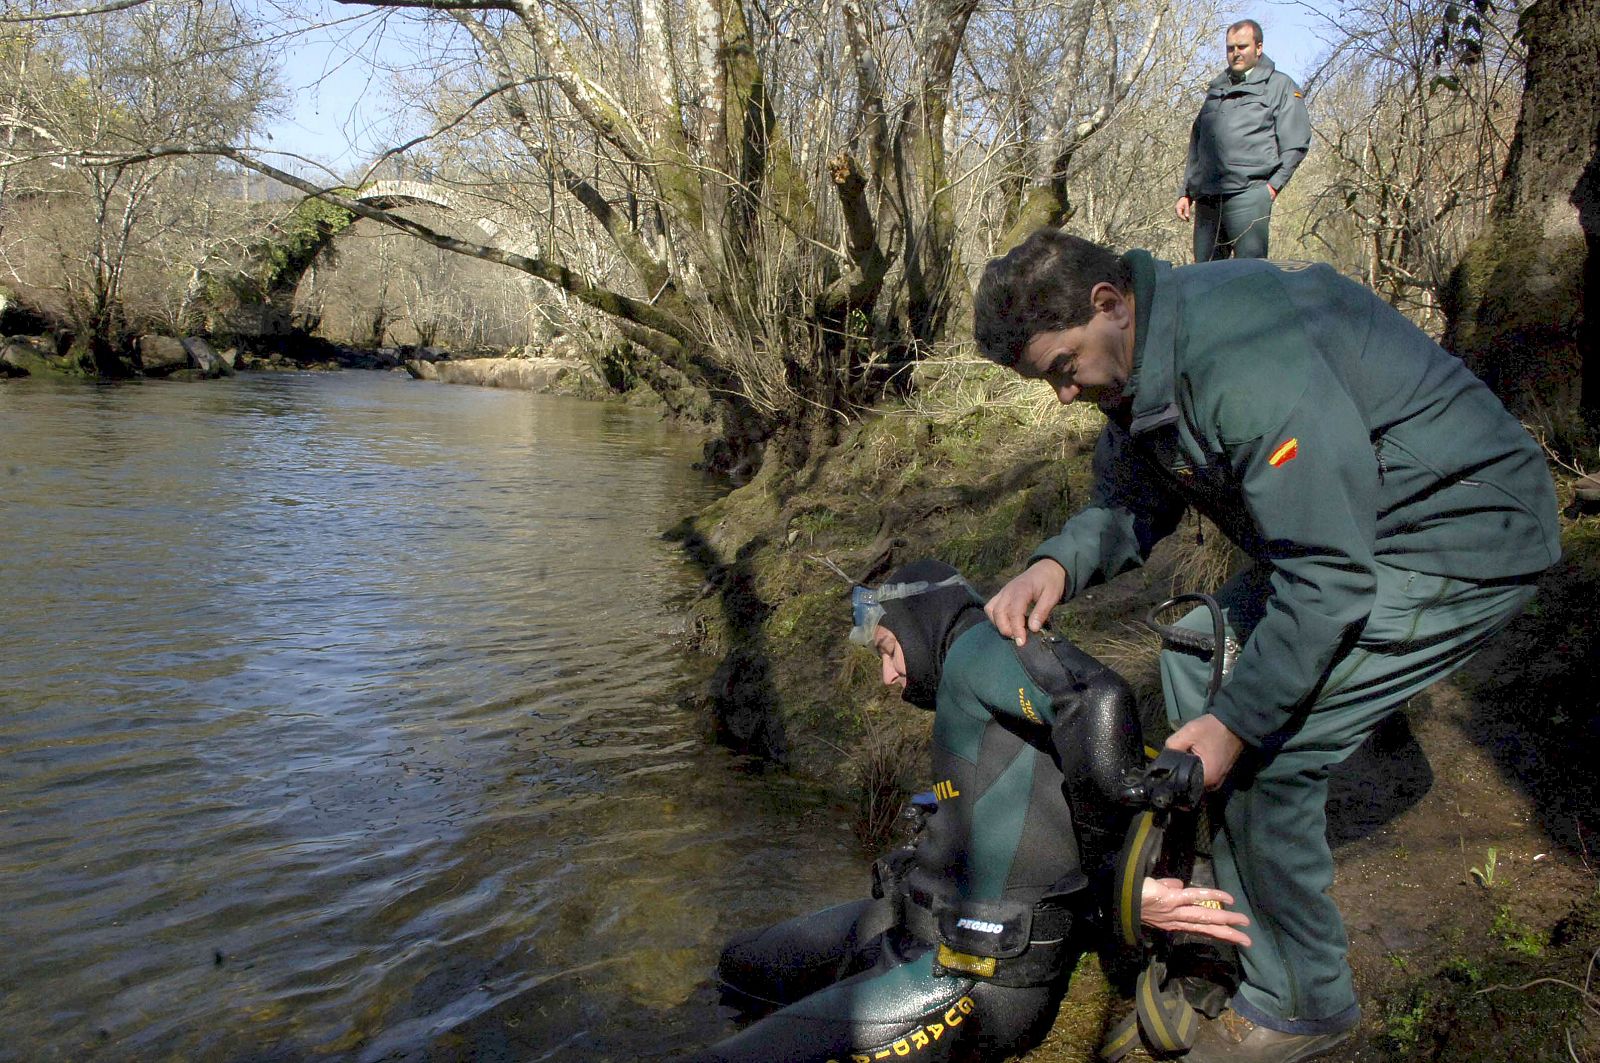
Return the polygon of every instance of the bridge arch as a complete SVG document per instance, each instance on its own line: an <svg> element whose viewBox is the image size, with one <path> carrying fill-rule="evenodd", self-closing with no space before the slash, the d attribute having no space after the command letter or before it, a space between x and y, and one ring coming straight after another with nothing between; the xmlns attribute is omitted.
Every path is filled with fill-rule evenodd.
<svg viewBox="0 0 1600 1063"><path fill-rule="evenodd" d="M241 291L241 306L231 314L230 330L236 333L264 335L291 333L291 314L297 290L319 255L358 219L353 213L321 200L307 199L297 208L295 221L284 237L264 243L255 253L265 275L258 294L246 299ZM424 181L399 179L374 182L361 188L351 199L386 210L420 204L460 214L459 196L447 187ZM472 221L487 242L502 241L511 231L491 217L479 215ZM540 251L536 241L525 239L505 247L522 255L537 256Z"/></svg>

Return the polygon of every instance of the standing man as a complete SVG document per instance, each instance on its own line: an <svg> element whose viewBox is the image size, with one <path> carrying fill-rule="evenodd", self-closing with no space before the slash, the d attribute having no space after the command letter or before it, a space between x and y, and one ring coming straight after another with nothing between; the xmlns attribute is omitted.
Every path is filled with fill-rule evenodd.
<svg viewBox="0 0 1600 1063"><path fill-rule="evenodd" d="M1053 229L1039 229L1009 254L988 263L976 299L976 338L984 356L1049 385L1062 403L1096 401L1109 418L1095 451L1092 501L1035 552L1028 568L991 599L986 609L998 632L1022 643L1065 598L1141 564L1190 504L1215 522L1255 562L1216 593L1241 650L1226 684L1208 698L1209 661L1164 652L1161 673L1173 734L1166 745L1198 754L1216 796L1216 879L1256 927L1241 957L1245 978L1227 1013L1203 1023L1187 1063L1306 1060L1345 1040L1359 1020L1342 921L1329 895L1334 866L1324 831L1328 770L1351 754L1395 707L1460 666L1515 615L1532 595L1536 575L1560 557L1555 495L1539 446L1479 380L1386 302L1324 265L1236 260L1174 268L1137 249L1123 256Z"/></svg>
<svg viewBox="0 0 1600 1063"><path fill-rule="evenodd" d="M1226 37L1226 69L1209 84L1205 101L1191 128L1183 191L1174 208L1180 220L1194 220L1194 258L1198 263L1223 258L1267 258L1272 204L1310 148L1309 120L1300 89L1263 54L1263 35L1259 23L1246 19L1230 25Z"/></svg>

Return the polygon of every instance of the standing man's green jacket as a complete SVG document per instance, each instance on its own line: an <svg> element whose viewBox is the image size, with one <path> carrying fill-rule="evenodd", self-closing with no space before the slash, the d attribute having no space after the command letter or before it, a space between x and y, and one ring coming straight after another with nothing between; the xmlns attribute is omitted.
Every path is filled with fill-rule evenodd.
<svg viewBox="0 0 1600 1063"><path fill-rule="evenodd" d="M1378 566L1472 581L1491 581L1535 574L1559 559L1554 489L1539 447L1477 378L1375 295L1324 265L1245 260L1176 269L1136 250L1130 253L1137 323L1131 413L1108 422L1097 448L1095 499L1034 555L1058 561L1068 574L1067 596L1142 563L1157 540L1174 530L1186 503L1195 505L1270 572L1272 592L1263 615L1210 711L1249 745L1269 745L1313 698L1368 621Z"/></svg>
<svg viewBox="0 0 1600 1063"><path fill-rule="evenodd" d="M1310 148L1310 122L1300 90L1289 76L1277 71L1271 59L1264 57L1238 80L1226 69L1210 82L1204 102L1192 125L1184 181L1184 192L1192 198L1229 195L1246 190L1253 182L1264 181L1275 191L1281 191Z"/></svg>

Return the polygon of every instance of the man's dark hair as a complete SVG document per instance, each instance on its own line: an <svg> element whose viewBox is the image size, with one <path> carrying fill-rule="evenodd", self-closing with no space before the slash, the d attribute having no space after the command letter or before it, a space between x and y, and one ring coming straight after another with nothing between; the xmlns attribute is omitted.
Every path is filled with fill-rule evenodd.
<svg viewBox="0 0 1600 1063"><path fill-rule="evenodd" d="M1092 318L1094 309L1089 296L1096 284L1106 282L1127 293L1131 288L1131 271L1127 263L1112 250L1052 227L1041 227L1003 257L992 259L986 266L975 298L975 336L981 355L1004 366L1014 367L1028 343L1038 334L1081 326Z"/></svg>
<svg viewBox="0 0 1600 1063"><path fill-rule="evenodd" d="M1252 19L1244 19L1231 24L1227 29L1226 34L1231 36L1236 31L1243 28L1247 28L1251 30L1253 37L1253 43L1260 45L1265 41L1262 29L1259 23Z"/></svg>

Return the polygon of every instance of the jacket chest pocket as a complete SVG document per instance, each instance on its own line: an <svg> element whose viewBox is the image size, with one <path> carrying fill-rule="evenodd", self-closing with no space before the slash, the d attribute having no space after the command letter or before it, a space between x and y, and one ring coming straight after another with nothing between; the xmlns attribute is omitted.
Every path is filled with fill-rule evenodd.
<svg viewBox="0 0 1600 1063"><path fill-rule="evenodd" d="M1238 493L1238 486L1226 466L1212 463L1192 463L1184 459L1178 465L1168 466L1169 472L1183 494L1192 502L1207 510L1214 508L1236 497Z"/></svg>
<svg viewBox="0 0 1600 1063"><path fill-rule="evenodd" d="M1180 446L1176 432L1168 430L1156 433L1148 442L1148 453L1169 480L1189 502L1203 504L1223 494L1227 489L1228 471L1225 466L1202 459L1196 460Z"/></svg>

